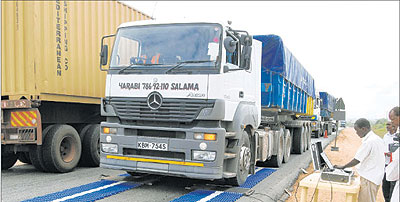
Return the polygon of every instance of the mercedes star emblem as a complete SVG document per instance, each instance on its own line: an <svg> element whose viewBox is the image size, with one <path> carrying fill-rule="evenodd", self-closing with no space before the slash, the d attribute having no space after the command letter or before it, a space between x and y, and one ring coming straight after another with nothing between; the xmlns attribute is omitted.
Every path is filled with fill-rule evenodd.
<svg viewBox="0 0 400 202"><path fill-rule="evenodd" d="M163 99L160 93L156 92L151 92L153 93L150 93L147 99L147 105L148 105L150 109L155 110L159 109L161 107Z"/></svg>

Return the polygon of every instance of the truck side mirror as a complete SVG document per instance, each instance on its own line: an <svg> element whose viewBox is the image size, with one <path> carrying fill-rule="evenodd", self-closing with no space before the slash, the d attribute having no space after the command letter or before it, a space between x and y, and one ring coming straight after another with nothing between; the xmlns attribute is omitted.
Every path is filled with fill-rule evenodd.
<svg viewBox="0 0 400 202"><path fill-rule="evenodd" d="M107 65L108 59L108 45L103 45L101 51L100 58L101 56L101 65L103 66Z"/></svg>
<svg viewBox="0 0 400 202"><path fill-rule="evenodd" d="M228 36L224 39L224 46L227 51L231 53L233 53L236 49L237 40L236 42L232 37Z"/></svg>
<svg viewBox="0 0 400 202"><path fill-rule="evenodd" d="M101 46L100 59L100 70L103 71L109 71L106 69L104 69L101 67L107 65L108 57L108 45L103 45L104 43L104 39L107 38L116 36L114 35L106 35L108 36L103 36L101 40L101 44L100 48Z"/></svg>
<svg viewBox="0 0 400 202"><path fill-rule="evenodd" d="M247 70L250 69L251 58L251 54L252 48L251 46L244 46L242 52L241 63L241 67Z"/></svg>

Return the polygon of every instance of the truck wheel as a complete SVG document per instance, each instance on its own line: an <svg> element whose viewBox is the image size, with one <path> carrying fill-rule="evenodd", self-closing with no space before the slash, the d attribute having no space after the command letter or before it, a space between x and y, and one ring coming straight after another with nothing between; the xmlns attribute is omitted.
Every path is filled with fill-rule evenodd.
<svg viewBox="0 0 400 202"><path fill-rule="evenodd" d="M303 133L304 128L302 127L300 128L294 128L293 131L293 144L292 142L293 153L297 154L301 154L303 153L304 143L304 131Z"/></svg>
<svg viewBox="0 0 400 202"><path fill-rule="evenodd" d="M89 124L84 127L82 129L79 134L81 141L82 143L84 138L84 137L89 129L92 125L93 124Z"/></svg>
<svg viewBox="0 0 400 202"><path fill-rule="evenodd" d="M43 145L31 145L29 149L29 157L32 164L37 170L45 172L48 172L48 170L45 165L43 160L43 156L42 152L43 148ZM42 140L44 140L49 130L55 126L56 125L49 125L51 126L47 126L42 132Z"/></svg>
<svg viewBox="0 0 400 202"><path fill-rule="evenodd" d="M279 137L278 150L277 155L275 155L271 156L270 162L269 166L270 165L274 167L280 167L282 165L284 153L284 133L282 129L278 131L275 131L279 133Z"/></svg>
<svg viewBox="0 0 400 202"><path fill-rule="evenodd" d="M22 162L22 163L31 164L30 158L29 156L29 152L18 152L18 160Z"/></svg>
<svg viewBox="0 0 400 202"><path fill-rule="evenodd" d="M97 124L95 124L90 126L86 133L83 137L82 148L82 154L80 162L80 165L92 167L96 167L99 166L100 160L100 126Z"/></svg>
<svg viewBox="0 0 400 202"><path fill-rule="evenodd" d="M12 167L16 162L18 158L17 154L10 152L2 152L1 155L1 168L2 170L6 170Z"/></svg>
<svg viewBox="0 0 400 202"><path fill-rule="evenodd" d="M290 130L286 129L285 129L285 142L284 147L285 145L284 149L283 162L286 163L288 162L290 157L292 146L292 136L290 132Z"/></svg>
<svg viewBox="0 0 400 202"><path fill-rule="evenodd" d="M303 152L305 152L307 148L307 133L308 135L307 127L303 126Z"/></svg>
<svg viewBox="0 0 400 202"><path fill-rule="evenodd" d="M248 133L245 131L243 131L243 134L241 139L240 144L241 145L238 152L236 175L236 177L228 179L228 183L235 186L239 186L243 184L246 180L249 173L251 160L250 140L249 139Z"/></svg>
<svg viewBox="0 0 400 202"><path fill-rule="evenodd" d="M79 134L82 145L82 152L80 160L78 163L78 166L87 166L86 162L83 159L85 154L84 154L85 152L84 151L85 147L83 145L84 139L90 128L91 126L92 128L93 124L89 124L82 128L82 129Z"/></svg>
<svg viewBox="0 0 400 202"><path fill-rule="evenodd" d="M312 134L311 127L309 126L307 126L308 130L307 137L307 150L311 149L310 148L311 140L311 132Z"/></svg>
<svg viewBox="0 0 400 202"><path fill-rule="evenodd" d="M43 159L46 166L50 172L58 172L63 173L71 171L76 167L79 161L81 154L81 143L80 138L76 130L72 126L66 125L56 125L55 127L51 128L45 138L43 146Z"/></svg>

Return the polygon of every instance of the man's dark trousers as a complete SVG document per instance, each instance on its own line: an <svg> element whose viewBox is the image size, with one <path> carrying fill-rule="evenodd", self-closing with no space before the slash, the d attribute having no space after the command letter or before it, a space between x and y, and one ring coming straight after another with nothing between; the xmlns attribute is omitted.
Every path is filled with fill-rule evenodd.
<svg viewBox="0 0 400 202"><path fill-rule="evenodd" d="M386 202L390 202L391 194L392 196L393 189L395 185L396 181L387 181L386 178L386 173L385 173L382 183L382 189L385 201Z"/></svg>

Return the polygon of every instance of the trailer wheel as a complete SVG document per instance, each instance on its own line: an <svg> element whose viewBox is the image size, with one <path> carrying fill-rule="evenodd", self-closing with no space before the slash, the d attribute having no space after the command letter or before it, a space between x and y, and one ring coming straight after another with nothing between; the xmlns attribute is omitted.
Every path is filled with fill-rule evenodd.
<svg viewBox="0 0 400 202"><path fill-rule="evenodd" d="M99 166L100 162L100 127L98 124L94 124L89 127L86 133L83 137L82 146L82 155L80 161L80 165L85 166L91 167L95 167Z"/></svg>
<svg viewBox="0 0 400 202"><path fill-rule="evenodd" d="M286 163L288 162L290 157L292 146L292 137L291 133L289 129L285 129L285 142L284 147L285 145L284 149L283 162Z"/></svg>
<svg viewBox="0 0 400 202"><path fill-rule="evenodd" d="M275 131L279 133L279 137L278 150L277 155L273 155L269 161L270 163L268 164L274 167L280 167L282 164L284 156L285 151L284 150L285 146L284 145L284 133L283 129L278 130L280 131Z"/></svg>
<svg viewBox="0 0 400 202"><path fill-rule="evenodd" d="M303 153L304 143L304 128L302 127L300 128L294 128L293 131L293 139L292 148L293 148L292 152L296 154L301 154Z"/></svg>
<svg viewBox="0 0 400 202"><path fill-rule="evenodd" d="M307 149L307 137L308 131L306 126L303 126L303 151L304 153Z"/></svg>
<svg viewBox="0 0 400 202"><path fill-rule="evenodd" d="M78 166L86 166L86 164L83 160L84 152L84 148L83 144L84 138L89 129L92 125L93 124L89 124L85 126L84 126L79 133L80 138L82 145L82 150L81 157L78 163Z"/></svg>
<svg viewBox="0 0 400 202"><path fill-rule="evenodd" d="M45 165L43 160L43 156L42 152L43 148L43 145L31 145L29 149L29 157L32 164L37 170L45 172L48 172L48 170ZM42 140L44 140L49 130L55 126L56 125L49 125L51 126L47 126L42 132Z"/></svg>
<svg viewBox="0 0 400 202"><path fill-rule="evenodd" d="M249 173L251 160L251 156L250 143L249 136L247 132L248 131L243 131L243 133L242 137L240 141L240 147L237 154L238 158L237 157L238 163L237 161L236 177L227 179L228 183L235 186L239 186L243 184L246 180Z"/></svg>
<svg viewBox="0 0 400 202"><path fill-rule="evenodd" d="M92 125L93 124L89 124L85 126L84 126L80 132L79 134L81 141L82 143L84 138L84 137L89 129Z"/></svg>
<svg viewBox="0 0 400 202"><path fill-rule="evenodd" d="M30 160L29 153L30 152L19 152L17 153L18 157L18 160L22 162L22 163L31 164L32 164Z"/></svg>
<svg viewBox="0 0 400 202"><path fill-rule="evenodd" d="M12 167L16 162L18 158L17 154L10 152L2 152L1 155L1 168L2 170L6 170Z"/></svg>
<svg viewBox="0 0 400 202"><path fill-rule="evenodd" d="M308 130L307 137L306 141L307 139L307 150L311 149L310 148L311 140L311 135L312 131L310 130L312 130L310 126L307 126Z"/></svg>
<svg viewBox="0 0 400 202"><path fill-rule="evenodd" d="M54 172L58 172L62 173L72 171L77 165L79 161L81 154L81 143L80 138L76 130L72 126L66 125L57 125L48 131L43 146L43 158L45 165L49 171Z"/></svg>

